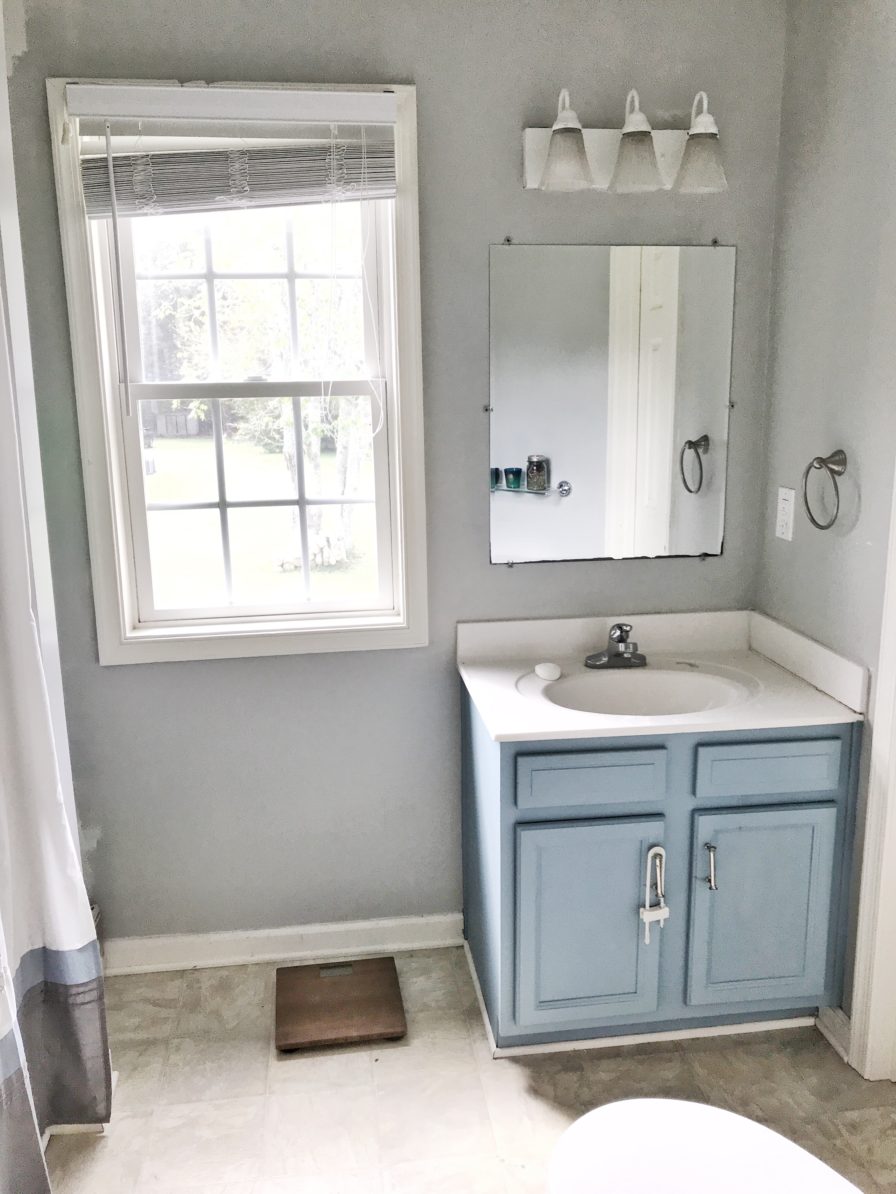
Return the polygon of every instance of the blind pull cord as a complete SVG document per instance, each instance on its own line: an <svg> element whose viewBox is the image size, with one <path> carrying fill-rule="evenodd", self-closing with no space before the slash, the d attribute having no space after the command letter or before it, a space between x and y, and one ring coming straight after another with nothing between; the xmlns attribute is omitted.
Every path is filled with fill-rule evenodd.
<svg viewBox="0 0 896 1194"><path fill-rule="evenodd" d="M133 415L130 385L130 373L125 329L126 325L123 301L123 274L121 258L118 210L112 151L111 126L107 120L105 127L106 156L110 193L112 237L113 241L115 306L116 321L118 325L117 352L119 371L119 395L124 398L125 411L128 418Z"/></svg>

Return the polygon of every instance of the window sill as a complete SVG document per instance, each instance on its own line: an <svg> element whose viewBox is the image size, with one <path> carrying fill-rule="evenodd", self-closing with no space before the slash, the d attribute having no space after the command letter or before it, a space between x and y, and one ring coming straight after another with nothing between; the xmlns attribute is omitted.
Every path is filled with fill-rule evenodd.
<svg viewBox="0 0 896 1194"><path fill-rule="evenodd" d="M428 646L428 633L425 617L407 620L395 615L374 616L350 621L331 618L317 620L300 625L295 622L255 622L239 625L231 623L136 628L117 636L99 634L99 661L102 666L318 653L410 648Z"/></svg>

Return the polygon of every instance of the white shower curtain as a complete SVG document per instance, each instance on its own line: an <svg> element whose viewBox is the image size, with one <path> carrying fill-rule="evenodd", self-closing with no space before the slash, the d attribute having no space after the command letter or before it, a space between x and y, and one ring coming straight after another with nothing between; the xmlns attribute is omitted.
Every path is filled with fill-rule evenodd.
<svg viewBox="0 0 896 1194"><path fill-rule="evenodd" d="M0 1194L46 1194L50 1189L41 1148L41 1134L49 1125L106 1123L110 1109L110 1077L100 961L93 920L62 795L33 603L16 413L2 293L0 288Z"/></svg>

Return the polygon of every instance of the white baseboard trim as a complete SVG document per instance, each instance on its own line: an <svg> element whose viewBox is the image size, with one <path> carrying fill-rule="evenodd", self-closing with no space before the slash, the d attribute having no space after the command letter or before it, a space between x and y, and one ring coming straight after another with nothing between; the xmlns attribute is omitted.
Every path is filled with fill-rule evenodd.
<svg viewBox="0 0 896 1194"><path fill-rule="evenodd" d="M104 944L105 974L109 976L278 961L309 962L331 959L462 945L462 914L458 912L418 917L404 917L290 926L267 929L106 939Z"/></svg>
<svg viewBox="0 0 896 1194"><path fill-rule="evenodd" d="M783 1030L812 1026L817 1022L811 1015L792 1018L733 1024L703 1026L653 1032L637 1033L582 1040L562 1041L539 1044L503 1047L496 1047L492 1053L495 1058L556 1052L596 1050L669 1041L683 1041L702 1038L714 1038Z"/></svg>
<svg viewBox="0 0 896 1194"><path fill-rule="evenodd" d="M477 973L468 941L464 939L463 943L464 953L475 992L490 1051L492 1057L496 1056L499 1051L495 1040Z"/></svg>
<svg viewBox="0 0 896 1194"><path fill-rule="evenodd" d="M487 1013L480 985L468 943L464 940L464 951L477 997L492 1057L497 1059L538 1054L605 1049L622 1046L746 1034L813 1026L817 1023L815 1016L804 1016L746 1023L696 1027L586 1039L504 1047L497 1046Z"/></svg>
<svg viewBox="0 0 896 1194"><path fill-rule="evenodd" d="M819 1013L816 1023L818 1029L832 1047L844 1061L849 1062L851 1034L851 1020L841 1008L822 1008Z"/></svg>

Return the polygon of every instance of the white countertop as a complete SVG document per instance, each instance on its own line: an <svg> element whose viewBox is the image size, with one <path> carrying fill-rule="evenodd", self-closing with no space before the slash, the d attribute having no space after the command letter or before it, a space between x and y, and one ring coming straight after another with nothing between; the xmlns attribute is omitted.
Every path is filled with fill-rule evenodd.
<svg viewBox="0 0 896 1194"><path fill-rule="evenodd" d="M605 626L610 619L546 620L542 622L474 624L458 628L458 669L491 738L496 741L531 741L729 731L840 724L862 720L868 673L763 616L743 613L631 616L635 629L631 638L638 638L639 624L650 632L638 640L649 661L642 673L647 680L651 668L667 669L697 664L710 671L735 669L746 682L745 696L729 704L697 712L651 716L612 715L579 711L557 705L541 694L548 683L531 674L536 663L557 663L565 676L586 673L580 639L586 630L590 652L603 646L592 622ZM814 684L751 647L750 618L761 618L754 636L770 654L774 652L813 677ZM814 685L830 674L830 688L861 708L853 708ZM604 673L608 685L613 673Z"/></svg>

